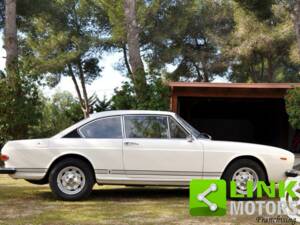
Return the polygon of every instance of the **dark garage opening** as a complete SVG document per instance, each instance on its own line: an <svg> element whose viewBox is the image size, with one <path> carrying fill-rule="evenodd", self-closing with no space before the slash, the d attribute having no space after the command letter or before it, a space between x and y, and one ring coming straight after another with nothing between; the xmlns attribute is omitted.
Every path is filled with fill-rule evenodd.
<svg viewBox="0 0 300 225"><path fill-rule="evenodd" d="M200 131L210 134L214 140L222 140L237 141L264 144L280 147L285 149L289 148L289 129L288 117L285 110L285 104L284 99L248 98L220 98L198 97L178 97L178 113Z"/></svg>

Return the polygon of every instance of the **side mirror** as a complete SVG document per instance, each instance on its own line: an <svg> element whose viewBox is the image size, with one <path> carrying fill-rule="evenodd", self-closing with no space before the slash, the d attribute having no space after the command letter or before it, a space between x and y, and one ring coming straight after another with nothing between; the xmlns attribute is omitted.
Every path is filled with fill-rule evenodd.
<svg viewBox="0 0 300 225"><path fill-rule="evenodd" d="M188 135L187 138L188 143L189 142L193 142L193 140L194 140L192 135Z"/></svg>
<svg viewBox="0 0 300 225"><path fill-rule="evenodd" d="M205 138L212 140L212 136L208 135L210 134L205 133L201 133L201 135Z"/></svg>

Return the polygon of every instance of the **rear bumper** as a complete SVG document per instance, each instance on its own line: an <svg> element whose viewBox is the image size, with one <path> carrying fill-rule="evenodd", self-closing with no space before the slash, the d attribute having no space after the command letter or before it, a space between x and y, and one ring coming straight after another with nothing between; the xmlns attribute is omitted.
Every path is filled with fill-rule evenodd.
<svg viewBox="0 0 300 225"><path fill-rule="evenodd" d="M291 170L287 170L285 173L286 176L289 177L298 177L296 176L300 175L300 171L292 169Z"/></svg>
<svg viewBox="0 0 300 225"><path fill-rule="evenodd" d="M16 173L16 169L14 168L1 168L0 166L0 174L12 174Z"/></svg>

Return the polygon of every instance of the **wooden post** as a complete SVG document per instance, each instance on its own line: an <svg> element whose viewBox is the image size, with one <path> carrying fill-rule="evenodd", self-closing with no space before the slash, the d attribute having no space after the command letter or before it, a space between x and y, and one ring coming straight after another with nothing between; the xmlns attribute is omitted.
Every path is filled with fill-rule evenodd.
<svg viewBox="0 0 300 225"><path fill-rule="evenodd" d="M177 113L178 109L177 106L178 108L178 99L177 95L172 94L171 103L171 111L172 111L176 113Z"/></svg>

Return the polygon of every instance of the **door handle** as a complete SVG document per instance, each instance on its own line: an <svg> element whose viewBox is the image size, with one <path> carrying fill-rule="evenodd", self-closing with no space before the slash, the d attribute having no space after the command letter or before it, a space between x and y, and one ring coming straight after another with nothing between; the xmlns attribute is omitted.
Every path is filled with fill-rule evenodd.
<svg viewBox="0 0 300 225"><path fill-rule="evenodd" d="M125 145L140 145L138 143L134 142L124 142Z"/></svg>

